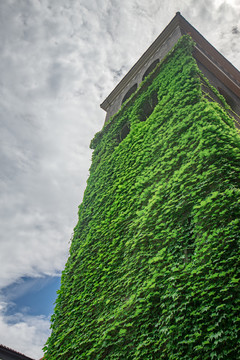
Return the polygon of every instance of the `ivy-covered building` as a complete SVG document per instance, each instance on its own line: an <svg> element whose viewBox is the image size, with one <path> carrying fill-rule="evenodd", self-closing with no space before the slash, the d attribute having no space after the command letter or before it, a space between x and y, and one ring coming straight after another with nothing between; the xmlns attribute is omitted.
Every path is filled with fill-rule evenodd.
<svg viewBox="0 0 240 360"><path fill-rule="evenodd" d="M147 360L154 359L179 360L240 359L240 248L240 133L240 73L190 25L178 12L170 23L101 105L107 112L105 125L92 141L90 146L94 149L90 174L82 203L79 208L79 220L74 232L69 258L64 271L52 321L52 333L45 348L45 359L96 359Z"/></svg>

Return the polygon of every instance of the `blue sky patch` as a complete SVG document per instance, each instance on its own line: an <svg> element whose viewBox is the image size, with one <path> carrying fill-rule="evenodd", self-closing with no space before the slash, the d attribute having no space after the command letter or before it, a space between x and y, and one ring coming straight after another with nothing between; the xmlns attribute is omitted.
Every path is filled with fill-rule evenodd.
<svg viewBox="0 0 240 360"><path fill-rule="evenodd" d="M19 312L34 316L39 315L43 315L48 316L53 313L54 305L57 295L57 291L60 287L60 277L44 276L46 277L36 278L26 277L22 278L18 281L2 289L1 294L11 305L8 307L6 315L11 315L15 314Z"/></svg>

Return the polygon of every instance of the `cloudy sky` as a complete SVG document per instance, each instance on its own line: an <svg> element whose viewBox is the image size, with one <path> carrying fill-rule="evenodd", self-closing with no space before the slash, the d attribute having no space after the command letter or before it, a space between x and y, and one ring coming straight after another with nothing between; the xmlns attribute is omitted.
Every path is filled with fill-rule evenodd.
<svg viewBox="0 0 240 360"><path fill-rule="evenodd" d="M1 0L0 5L0 115L0 159L1 163L0 194L1 211L0 224L1 233L0 248L0 343L38 359L42 354L41 350L49 334L49 321L60 280L59 276L66 262L70 240L77 221L77 211L83 195L91 159L89 144L95 133L102 128L105 116L99 105L124 75L165 27L178 11L236 66L240 69L240 0L36 0Z"/></svg>

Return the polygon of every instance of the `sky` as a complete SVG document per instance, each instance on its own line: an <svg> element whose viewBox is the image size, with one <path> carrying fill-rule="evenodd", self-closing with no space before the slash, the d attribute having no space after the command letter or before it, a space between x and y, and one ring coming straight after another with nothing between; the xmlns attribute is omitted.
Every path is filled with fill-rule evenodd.
<svg viewBox="0 0 240 360"><path fill-rule="evenodd" d="M0 343L38 360L42 355L42 349L50 333L49 326L57 290L60 285L60 276L66 261L74 227L77 222L78 207L82 200L91 160L90 142L96 132L101 130L104 123L105 113L99 106L115 86L166 26L178 11L213 45L236 67L240 69L240 0L44 0L2 0L0 4L0 104L0 230Z"/></svg>

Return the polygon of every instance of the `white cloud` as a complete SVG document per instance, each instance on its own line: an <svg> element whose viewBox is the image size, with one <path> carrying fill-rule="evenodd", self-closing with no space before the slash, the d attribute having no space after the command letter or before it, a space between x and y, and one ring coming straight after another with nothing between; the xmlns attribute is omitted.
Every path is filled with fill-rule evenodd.
<svg viewBox="0 0 240 360"><path fill-rule="evenodd" d="M40 359L43 355L43 353L41 349L46 341L50 333L49 327L50 323L48 319L43 316L37 316L33 317L18 313L13 316L5 316L7 304L2 302L0 305L0 325L1 343L8 347L9 347L16 351L23 353L23 354L36 359Z"/></svg>
<svg viewBox="0 0 240 360"><path fill-rule="evenodd" d="M0 3L0 51L1 55L0 70L1 74L0 87L0 161L1 167L0 190L0 226L1 230L0 249L0 262L1 266L0 287L13 283L22 276L38 276L42 274L53 275L63 269L67 256L69 239L77 220L77 208L82 198L90 164L91 153L88 147L91 139L102 127L105 114L98 106L124 75L169 22L177 10L236 66L240 66L239 53L240 44L238 32L232 31L233 27L240 29L239 8L239 1L216 0L212 1L178 0L163 1L153 0L80 0L10 0ZM2 324L0 335L5 332ZM29 321L26 326L31 327Z"/></svg>

